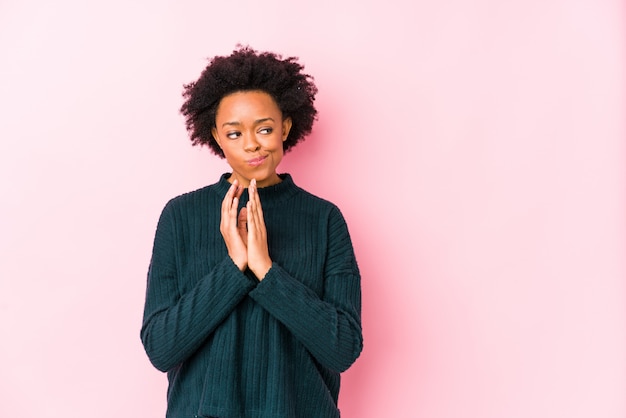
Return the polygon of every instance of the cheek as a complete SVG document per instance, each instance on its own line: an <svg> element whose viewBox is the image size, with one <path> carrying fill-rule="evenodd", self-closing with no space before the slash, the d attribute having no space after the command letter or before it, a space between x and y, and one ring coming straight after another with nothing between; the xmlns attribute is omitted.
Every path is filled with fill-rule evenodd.
<svg viewBox="0 0 626 418"><path fill-rule="evenodd" d="M282 146L282 144L279 149L275 152L275 158L276 164L280 163L281 159L282 160L284 153Z"/></svg>
<svg viewBox="0 0 626 418"><path fill-rule="evenodd" d="M284 142L281 135L277 135L276 137L272 139L272 143L271 147L275 149L278 153L279 149L281 153L284 148Z"/></svg>
<svg viewBox="0 0 626 418"><path fill-rule="evenodd" d="M236 154L236 152L232 147L224 146L221 148L227 161L229 161L230 162L232 158L233 159Z"/></svg>

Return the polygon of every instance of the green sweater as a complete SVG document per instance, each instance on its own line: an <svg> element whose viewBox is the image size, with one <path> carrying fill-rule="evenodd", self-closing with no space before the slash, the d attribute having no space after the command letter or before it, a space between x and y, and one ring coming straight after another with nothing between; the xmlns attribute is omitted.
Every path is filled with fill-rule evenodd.
<svg viewBox="0 0 626 418"><path fill-rule="evenodd" d="M167 418L218 417L222 418L239 417L277 418L340 417L337 405L341 372L349 368L362 351L360 276L346 224L338 208L296 186L288 174L281 175L283 182L259 190L266 226L272 267L260 283L249 270L241 272L229 257L219 229L221 203L230 185L225 173L217 183L172 199L164 208L158 223L148 275L147 290L141 338L149 359L156 368L169 374ZM248 199L247 188L239 201L242 207Z"/></svg>

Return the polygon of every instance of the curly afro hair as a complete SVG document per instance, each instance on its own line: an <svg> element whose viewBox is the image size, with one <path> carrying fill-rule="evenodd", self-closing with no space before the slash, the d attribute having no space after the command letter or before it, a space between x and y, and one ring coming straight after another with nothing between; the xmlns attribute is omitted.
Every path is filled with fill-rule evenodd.
<svg viewBox="0 0 626 418"><path fill-rule="evenodd" d="M296 57L283 58L275 53L265 52L260 53L250 48L239 45L230 56L215 56L203 71L198 80L184 86L183 95L185 101L180 110L186 120L186 127L193 145L207 145L214 154L224 158L224 154L218 145L211 131L215 126L216 113L222 98L232 93L242 91L263 91L272 96L284 116L292 118L292 126L288 137L283 143L283 148L286 152L307 136L311 131L313 123L317 117L317 111L313 104L317 90L312 77L302 72L304 67L298 63Z"/></svg>

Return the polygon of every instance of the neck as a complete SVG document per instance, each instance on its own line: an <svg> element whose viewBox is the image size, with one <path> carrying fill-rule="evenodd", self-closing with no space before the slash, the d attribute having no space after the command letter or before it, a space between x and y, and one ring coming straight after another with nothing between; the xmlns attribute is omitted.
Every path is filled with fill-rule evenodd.
<svg viewBox="0 0 626 418"><path fill-rule="evenodd" d="M283 180L275 173L264 180L259 181L257 178L257 187L261 188L265 187L272 186L281 182ZM233 172L228 178L227 181L232 184L235 179L238 181L239 185L243 186L244 188L248 188L250 183L252 179L244 178L240 176Z"/></svg>

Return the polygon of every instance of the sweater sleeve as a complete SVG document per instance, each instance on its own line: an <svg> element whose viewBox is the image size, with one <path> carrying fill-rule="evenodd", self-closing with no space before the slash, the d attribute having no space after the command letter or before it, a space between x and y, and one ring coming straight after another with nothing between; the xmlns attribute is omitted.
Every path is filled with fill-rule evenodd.
<svg viewBox="0 0 626 418"><path fill-rule="evenodd" d="M256 285L240 271L228 256L220 262L189 291L181 295L178 284L177 245L171 203L164 208L159 220L155 236L153 251L148 273L146 297L141 335L141 339L149 359L156 368L164 372L173 369L192 355L249 292Z"/></svg>
<svg viewBox="0 0 626 418"><path fill-rule="evenodd" d="M324 274L324 292L322 298L301 282L293 277L275 262L264 278L249 295L282 323L307 349L319 363L332 370L342 372L348 369L359 356L363 346L361 323L361 302L360 275L346 224L339 210L335 208L331 213L328 226L329 241Z"/></svg>

